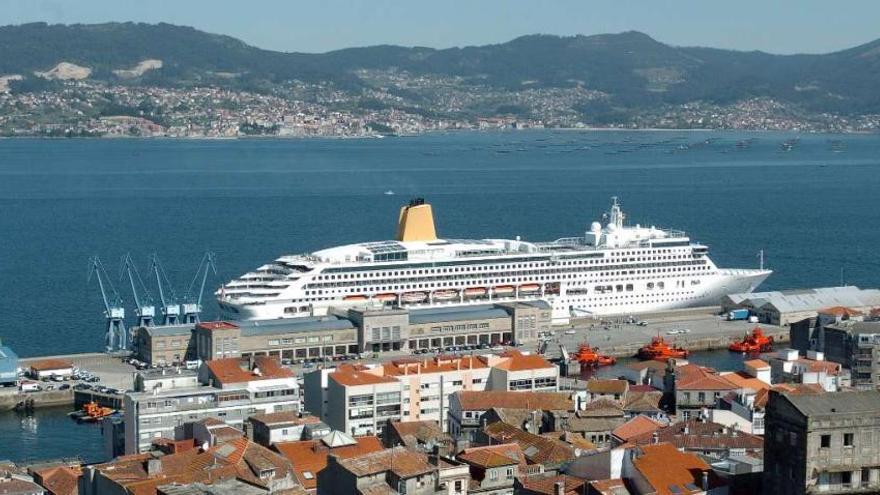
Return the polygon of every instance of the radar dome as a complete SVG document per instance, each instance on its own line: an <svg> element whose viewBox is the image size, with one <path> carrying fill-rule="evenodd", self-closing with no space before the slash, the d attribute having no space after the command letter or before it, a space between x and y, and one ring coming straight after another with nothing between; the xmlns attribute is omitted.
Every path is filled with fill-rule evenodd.
<svg viewBox="0 0 880 495"><path fill-rule="evenodd" d="M609 223L607 227L610 232L615 232L617 229L617 225L613 224L614 223Z"/></svg>
<svg viewBox="0 0 880 495"><path fill-rule="evenodd" d="M600 232L601 230L601 224L598 222L592 222L590 229L591 232Z"/></svg>

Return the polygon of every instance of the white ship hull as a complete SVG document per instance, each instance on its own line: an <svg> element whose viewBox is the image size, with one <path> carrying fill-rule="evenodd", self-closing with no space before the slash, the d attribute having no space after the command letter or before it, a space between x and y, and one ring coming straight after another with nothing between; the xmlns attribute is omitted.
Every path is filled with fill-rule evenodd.
<svg viewBox="0 0 880 495"><path fill-rule="evenodd" d="M606 228L594 222L584 237L560 239L549 243L532 243L517 239L386 241L335 247L308 255L284 257L228 283L216 293L224 318L253 320L320 316L335 308L343 309L354 306L397 304L405 308L418 309L476 305L504 302L544 300L550 305L554 322L563 323L572 317L627 315L718 304L724 295L751 292L772 273L766 269L718 269L708 256L708 247L691 241L683 233L650 227L624 227L623 216L615 202Z"/></svg>

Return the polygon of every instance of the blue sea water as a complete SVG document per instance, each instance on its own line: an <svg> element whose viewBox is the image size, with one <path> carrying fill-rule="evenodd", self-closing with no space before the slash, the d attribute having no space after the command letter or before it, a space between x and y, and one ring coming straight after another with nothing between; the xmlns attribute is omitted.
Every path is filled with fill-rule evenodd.
<svg viewBox="0 0 880 495"><path fill-rule="evenodd" d="M876 246L880 245L880 137L873 135L836 136L773 133L520 131L516 132L436 134L418 137L365 140L0 140L0 338L22 356L101 350L103 343L102 309L97 285L86 281L89 256L99 254L131 311L132 298L118 274L119 259L128 252L145 273L149 254L157 252L178 292L185 293L205 249L216 252L218 275L209 282L210 289L281 254L309 251L335 244L392 238L399 204L419 195L434 204L438 232L445 237L514 237L541 241L579 235L607 209L611 195L619 196L630 222L687 230L695 240L706 243L715 262L722 267L756 267L763 248L767 266L776 271L762 287L772 289L837 285L842 282L868 287L879 286ZM218 312L208 292L205 319ZM783 151L782 141L800 137L791 151ZM0 445L9 441L3 421L0 417ZM0 458L15 453L0 446Z"/></svg>

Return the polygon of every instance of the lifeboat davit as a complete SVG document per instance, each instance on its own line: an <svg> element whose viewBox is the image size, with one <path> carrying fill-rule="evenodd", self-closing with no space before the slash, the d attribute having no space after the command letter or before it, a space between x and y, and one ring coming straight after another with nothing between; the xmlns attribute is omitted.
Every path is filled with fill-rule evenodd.
<svg viewBox="0 0 880 495"><path fill-rule="evenodd" d="M485 295L487 293L487 289L482 287L471 287L473 288L468 288L464 290L464 295L467 297L477 297Z"/></svg>
<svg viewBox="0 0 880 495"><path fill-rule="evenodd" d="M616 363L616 358L606 355L599 354L597 349L592 348L586 343L584 343L579 346L578 352L574 355L574 359L579 362L583 366L595 367L612 365Z"/></svg>
<svg viewBox="0 0 880 495"><path fill-rule="evenodd" d="M689 356L689 351L680 347L674 347L668 344L660 335L653 337L651 343L640 348L637 355L640 359L647 360L665 360L671 358L685 358Z"/></svg>
<svg viewBox="0 0 880 495"><path fill-rule="evenodd" d="M506 285L508 286L498 286L493 288L494 294L498 296L509 296L513 294L516 289L512 286Z"/></svg>
<svg viewBox="0 0 880 495"><path fill-rule="evenodd" d="M540 290L540 285L538 284L524 284L519 287L520 292L523 293L527 293L536 292Z"/></svg>
<svg viewBox="0 0 880 495"><path fill-rule="evenodd" d="M458 291L449 289L447 290L439 290L434 292L432 296L434 300L440 301L444 301L454 299L458 297Z"/></svg>
<svg viewBox="0 0 880 495"><path fill-rule="evenodd" d="M772 350L773 341L773 337L765 336L762 329L759 327L755 327L750 334L748 334L739 342L735 342L729 345L729 350L734 352L749 353L767 352Z"/></svg>
<svg viewBox="0 0 880 495"><path fill-rule="evenodd" d="M397 299L397 295L393 293L381 293L373 297L374 300L382 302L392 302L396 300Z"/></svg>

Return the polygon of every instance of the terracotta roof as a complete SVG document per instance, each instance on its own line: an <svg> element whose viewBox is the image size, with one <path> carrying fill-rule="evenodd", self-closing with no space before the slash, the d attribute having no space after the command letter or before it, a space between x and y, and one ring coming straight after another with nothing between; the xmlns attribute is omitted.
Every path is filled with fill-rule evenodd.
<svg viewBox="0 0 880 495"><path fill-rule="evenodd" d="M82 475L81 469L77 466L55 466L48 468L34 471L34 477L37 482L49 491L50 495L78 495L78 483L79 479Z"/></svg>
<svg viewBox="0 0 880 495"><path fill-rule="evenodd" d="M307 489L315 489L317 485L317 476L327 465L328 456L332 454L341 459L345 459L383 450L383 446L378 438L373 436L356 437L357 444L333 448L329 448L319 440L314 440L290 442L282 442L274 444L274 448L292 463L295 476L300 484Z"/></svg>
<svg viewBox="0 0 880 495"><path fill-rule="evenodd" d="M745 360L743 363L745 366L750 367L757 369L769 369L770 367L769 363L761 359L751 359L749 360Z"/></svg>
<svg viewBox="0 0 880 495"><path fill-rule="evenodd" d="M72 364L70 361L58 359L43 359L45 360L34 361L29 364L30 368L36 371L45 371L63 369L72 368Z"/></svg>
<svg viewBox="0 0 880 495"><path fill-rule="evenodd" d="M457 460L461 461L473 466L484 468L488 468L512 465L526 465L526 460L519 445L515 443L505 443L480 447L467 448L456 456Z"/></svg>
<svg viewBox="0 0 880 495"><path fill-rule="evenodd" d="M727 373L720 376L734 384L738 388L745 388L750 389L756 392L761 390L770 388L770 384L753 377L743 371Z"/></svg>
<svg viewBox="0 0 880 495"><path fill-rule="evenodd" d="M643 445L653 443L655 433L657 441L671 444L678 448L686 450L712 450L743 449L755 451L763 450L763 438L759 436L741 432L720 424L706 421L694 420L688 420L657 429L656 432L647 432L637 436L631 437L628 441L635 444Z"/></svg>
<svg viewBox="0 0 880 495"><path fill-rule="evenodd" d="M629 387L629 383L625 380L611 379L591 379L586 382L587 392L603 394L622 394L626 393Z"/></svg>
<svg viewBox="0 0 880 495"><path fill-rule="evenodd" d="M717 374L714 370L694 364L687 364L675 368L676 378L676 390L732 390L737 388L734 384Z"/></svg>
<svg viewBox="0 0 880 495"><path fill-rule="evenodd" d="M42 493L40 486L30 481L13 477L11 478L6 478L0 481L0 494L16 494L20 495L36 493Z"/></svg>
<svg viewBox="0 0 880 495"><path fill-rule="evenodd" d="M629 495L630 493L626 487L622 479L605 479L601 480L595 480L588 482L591 489L591 493L596 493L599 495Z"/></svg>
<svg viewBox="0 0 880 495"><path fill-rule="evenodd" d="M573 447L573 448L588 451L596 450L598 448L594 444L582 436L582 435L575 432L565 431L552 432L542 433L541 436L561 441L566 443Z"/></svg>
<svg viewBox="0 0 880 495"><path fill-rule="evenodd" d="M776 384L769 389L765 389L758 392L755 397L754 402L755 407L761 409L766 407L769 397L769 391L771 390L793 394L821 394L826 392L822 386L818 384Z"/></svg>
<svg viewBox="0 0 880 495"><path fill-rule="evenodd" d="M456 391L455 395L460 403L463 410L487 410L493 408L531 409L550 410L573 410L574 402L569 393L553 392L501 391Z"/></svg>
<svg viewBox="0 0 880 495"><path fill-rule="evenodd" d="M302 425L319 423L321 420L317 416L307 415L300 417L296 412L290 411L277 412L261 414L257 414L250 416L250 420L259 422L268 426L285 425Z"/></svg>
<svg viewBox="0 0 880 495"><path fill-rule="evenodd" d="M631 413L654 413L663 411L659 405L662 398L662 392L653 388L651 391L643 392L635 392L631 390L627 395L627 400L623 407L624 411Z"/></svg>
<svg viewBox="0 0 880 495"><path fill-rule="evenodd" d="M630 439L650 434L662 427L663 425L644 415L638 415L612 431L612 435L624 442L628 442Z"/></svg>
<svg viewBox="0 0 880 495"><path fill-rule="evenodd" d="M224 330L235 329L239 328L239 326L230 322L224 321L212 321L208 322L201 322L196 325L196 328L212 331L215 330Z"/></svg>
<svg viewBox="0 0 880 495"><path fill-rule="evenodd" d="M566 443L526 432L503 422L497 422L487 426L483 430L488 437L495 441L505 443L515 443L519 445L528 462L532 464L559 464L577 457L573 448Z"/></svg>
<svg viewBox="0 0 880 495"><path fill-rule="evenodd" d="M550 368L555 366L540 355L534 354L526 355L516 350L510 350L500 355L505 359L493 366L496 368L511 371L520 371L538 369Z"/></svg>
<svg viewBox="0 0 880 495"><path fill-rule="evenodd" d="M383 365L385 375L390 376L401 376L413 374L424 374L474 369L488 368L487 359L482 356L435 356L437 357L423 359L409 358L394 360Z"/></svg>
<svg viewBox="0 0 880 495"><path fill-rule="evenodd" d="M651 369L659 371L664 371L668 363L655 360L647 360L626 365L626 368L636 371L640 371L646 369Z"/></svg>
<svg viewBox="0 0 880 495"><path fill-rule="evenodd" d="M155 458L150 454L135 455L120 457L111 462L95 466L102 476L120 486L133 495L156 495L158 486L175 483L188 484L199 482L215 482L220 480L234 478L256 486L267 487L270 480L260 476L262 471L271 470L275 473L271 479L283 478L293 473L290 462L282 456L244 438L239 438L207 450L193 449L175 454L159 457L159 473L150 476L147 471L148 461Z"/></svg>
<svg viewBox="0 0 880 495"><path fill-rule="evenodd" d="M257 356L254 360L254 370L249 370L247 361L243 361L238 358L229 358L212 360L205 363L213 377L221 384L243 383L252 381L295 377L294 371L281 366L277 358L268 356ZM259 374L254 372L258 370Z"/></svg>
<svg viewBox="0 0 880 495"><path fill-rule="evenodd" d="M537 494L550 495L555 495L555 484L560 481L564 483L563 493L575 495L580 493L583 489L586 480L563 474L558 475L537 475L531 476L521 479L522 488L528 492Z"/></svg>
<svg viewBox="0 0 880 495"><path fill-rule="evenodd" d="M398 492L391 487L387 482L378 482L358 489L358 493L362 495L398 495Z"/></svg>
<svg viewBox="0 0 880 495"><path fill-rule="evenodd" d="M341 365L333 372L329 374L329 378L341 385L346 386L371 385L386 383L396 383L399 381L389 376L383 376L374 371L361 366L345 365Z"/></svg>
<svg viewBox="0 0 880 495"><path fill-rule="evenodd" d="M632 393L633 392L656 392L660 390L649 384L634 384L636 385L630 384L628 392Z"/></svg>
<svg viewBox="0 0 880 495"><path fill-rule="evenodd" d="M392 448L369 453L339 461L339 465L358 477L367 476L389 471L401 478L408 478L434 471L436 467L429 463L426 455L403 447Z"/></svg>
<svg viewBox="0 0 880 495"><path fill-rule="evenodd" d="M695 454L679 452L672 444L658 444L640 447L641 454L632 463L654 489L657 495L678 495L698 493L702 492L702 472L708 472L710 487L718 486L719 481L708 465Z"/></svg>
<svg viewBox="0 0 880 495"><path fill-rule="evenodd" d="M451 443L452 439L449 435L443 432L441 426L435 421L428 421L393 421L389 422L389 426L407 447L415 447L419 443L424 444L433 441L443 443Z"/></svg>

